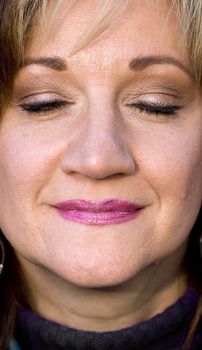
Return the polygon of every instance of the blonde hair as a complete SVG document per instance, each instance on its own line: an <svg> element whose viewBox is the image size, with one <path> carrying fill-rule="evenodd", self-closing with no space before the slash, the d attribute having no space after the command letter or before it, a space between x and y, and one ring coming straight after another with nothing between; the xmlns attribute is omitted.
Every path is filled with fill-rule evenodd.
<svg viewBox="0 0 202 350"><path fill-rule="evenodd" d="M202 0L172 0L173 4L176 8L178 14L179 20L181 26L184 39L184 43L186 52L190 58L193 69L196 79L202 88Z"/></svg>

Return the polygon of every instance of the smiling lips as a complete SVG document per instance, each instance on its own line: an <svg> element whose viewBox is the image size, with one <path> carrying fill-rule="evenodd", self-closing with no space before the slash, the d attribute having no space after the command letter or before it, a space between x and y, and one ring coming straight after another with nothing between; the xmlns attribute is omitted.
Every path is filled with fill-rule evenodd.
<svg viewBox="0 0 202 350"><path fill-rule="evenodd" d="M73 200L70 200L56 204L56 208L58 212L63 218L67 220L72 221L79 223L83 223L89 225L104 225L117 224L132 220L137 217L143 208L143 207L133 203L121 200L113 199L108 200L100 201Z"/></svg>

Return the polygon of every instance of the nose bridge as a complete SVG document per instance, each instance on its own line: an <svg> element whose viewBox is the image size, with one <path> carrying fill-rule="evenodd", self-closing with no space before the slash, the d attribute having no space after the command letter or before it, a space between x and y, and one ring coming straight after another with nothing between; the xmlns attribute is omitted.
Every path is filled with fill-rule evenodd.
<svg viewBox="0 0 202 350"><path fill-rule="evenodd" d="M121 133L118 126L118 121L113 119L109 112L103 110L101 115L97 118L90 118L87 126L86 135L85 133L84 151L88 156L89 162L91 158L92 163L99 164L103 163L102 166L107 165L109 159L112 161L117 161L123 157L124 150L124 146L122 140Z"/></svg>
<svg viewBox="0 0 202 350"><path fill-rule="evenodd" d="M113 103L107 103L102 100L103 103L97 103L97 101L91 104L86 116L86 119L82 126L78 137L73 142L69 148L67 148L63 161L63 170L73 173L79 173L92 178L103 178L118 174L128 174L134 172L134 160L128 151L127 146L124 141L123 132L123 126L112 104Z"/></svg>

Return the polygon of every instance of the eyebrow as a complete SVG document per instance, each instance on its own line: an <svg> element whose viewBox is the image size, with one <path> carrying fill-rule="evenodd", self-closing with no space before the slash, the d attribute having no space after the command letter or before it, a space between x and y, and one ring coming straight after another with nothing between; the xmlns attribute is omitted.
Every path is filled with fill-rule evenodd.
<svg viewBox="0 0 202 350"><path fill-rule="evenodd" d="M191 70L182 63L182 62L175 58L171 56L167 56L163 55L161 56L148 56L138 57L131 60L129 64L129 69L135 71L141 71L153 65L158 65L167 64L174 65L180 69L184 72L192 79L194 79L194 75Z"/></svg>
<svg viewBox="0 0 202 350"><path fill-rule="evenodd" d="M180 61L175 58L171 56L162 55L160 56L156 55L154 56L140 56L132 59L129 63L129 69L133 71L142 71L147 68L153 65L157 65L167 64L174 65L180 69L184 72L193 80L194 80L194 76L193 72ZM24 64L23 62L22 68L26 67L26 66L38 64L57 71L66 71L68 68L66 63L65 60L60 57L56 56L52 56L54 57L45 57L29 58L25 59Z"/></svg>
<svg viewBox="0 0 202 350"><path fill-rule="evenodd" d="M26 67L26 66L38 64L38 65L42 65L49 68L53 69L57 71L66 71L67 69L66 61L61 58L56 56L54 57L45 57L29 58L25 59L24 64L23 62L22 68Z"/></svg>

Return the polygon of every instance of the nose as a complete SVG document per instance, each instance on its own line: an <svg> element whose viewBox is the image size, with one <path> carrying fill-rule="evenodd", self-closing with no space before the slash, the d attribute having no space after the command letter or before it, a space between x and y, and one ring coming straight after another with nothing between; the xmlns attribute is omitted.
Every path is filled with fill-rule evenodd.
<svg viewBox="0 0 202 350"><path fill-rule="evenodd" d="M116 175L130 175L134 173L135 169L135 163L133 158L128 149L126 137L123 137L124 134L123 129L120 124L116 122L116 118L108 116L109 118L96 115L96 117L89 118L85 125L81 125L76 137L73 137L71 142L66 147L61 162L61 167L64 172L70 174L79 174L94 179L102 179Z"/></svg>

